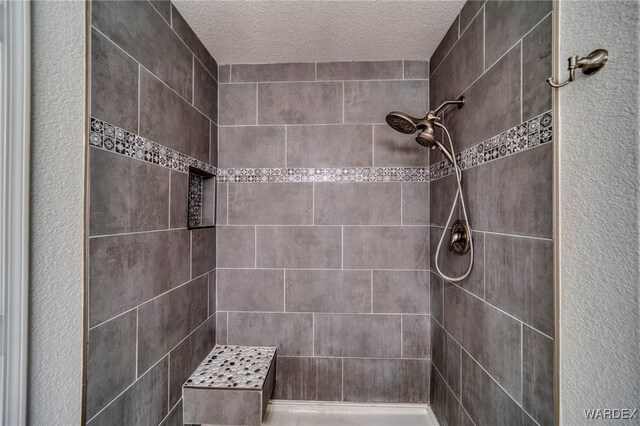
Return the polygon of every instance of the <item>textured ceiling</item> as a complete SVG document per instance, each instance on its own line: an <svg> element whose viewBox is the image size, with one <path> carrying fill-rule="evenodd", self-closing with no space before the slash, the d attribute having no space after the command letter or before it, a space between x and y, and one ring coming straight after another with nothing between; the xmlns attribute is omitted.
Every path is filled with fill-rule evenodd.
<svg viewBox="0 0 640 426"><path fill-rule="evenodd" d="M259 63L410 59L429 59L463 5L464 1L357 1L353 0L333 1L315 1L309 0L287 1L264 0L260 1L226 1L174 0L174 4L219 64L240 63Z"/></svg>

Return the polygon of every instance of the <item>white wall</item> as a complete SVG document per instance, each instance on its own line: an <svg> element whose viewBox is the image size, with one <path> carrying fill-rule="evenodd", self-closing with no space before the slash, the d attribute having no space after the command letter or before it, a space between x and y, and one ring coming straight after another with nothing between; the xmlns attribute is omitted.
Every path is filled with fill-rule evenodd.
<svg viewBox="0 0 640 426"><path fill-rule="evenodd" d="M28 422L33 425L67 425L80 423L82 398L83 306L84 155L85 37L85 6L83 2L38 1L32 4L32 81L31 240L28 391Z"/></svg>
<svg viewBox="0 0 640 426"><path fill-rule="evenodd" d="M596 75L587 78L578 70L578 80L559 90L560 137L559 141L560 303L559 341L560 345L560 425L585 424L585 409L603 408L640 409L640 312L639 209L639 87L639 3L634 1L560 1L560 65L566 70L566 58L574 54L585 55L597 48L607 48L610 54L609 64ZM640 413L635 421L640 423ZM608 423L602 421L589 424Z"/></svg>

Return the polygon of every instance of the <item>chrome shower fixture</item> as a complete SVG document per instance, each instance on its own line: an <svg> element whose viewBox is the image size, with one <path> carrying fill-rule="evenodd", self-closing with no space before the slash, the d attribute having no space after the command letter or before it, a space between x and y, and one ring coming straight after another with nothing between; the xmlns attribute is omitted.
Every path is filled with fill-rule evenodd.
<svg viewBox="0 0 640 426"><path fill-rule="evenodd" d="M390 127L397 131L407 134L411 134L418 131L420 132L416 138L416 142L423 146L434 149L437 147L451 164L454 164L454 160L450 151L436 138L434 127L443 127L438 116L445 108L451 105L456 105L460 108L464 105L465 101L464 95L455 100L451 101L446 101L434 110L428 111L423 118L416 118L404 113L395 111L390 113L386 116L386 120Z"/></svg>

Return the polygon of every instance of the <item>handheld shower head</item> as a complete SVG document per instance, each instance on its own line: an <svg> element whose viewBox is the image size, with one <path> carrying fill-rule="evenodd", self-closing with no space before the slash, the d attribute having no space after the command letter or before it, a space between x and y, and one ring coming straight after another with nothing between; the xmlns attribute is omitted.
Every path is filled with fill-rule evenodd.
<svg viewBox="0 0 640 426"><path fill-rule="evenodd" d="M395 111L390 113L386 116L386 120L390 127L399 132L406 134L411 134L418 131L420 132L416 138L416 142L421 145L433 149L436 147L440 150L448 161L454 164L454 160L451 153L435 136L434 126L443 126L439 121L438 115L447 107L451 105L456 105L460 108L464 105L465 101L464 95L453 101L446 101L436 109L427 112L423 118L416 118L404 113Z"/></svg>
<svg viewBox="0 0 640 426"><path fill-rule="evenodd" d="M386 116L386 120L389 126L395 130L399 132L407 134L411 134L416 132L418 128L418 123L420 120L414 117L408 115L404 113L395 111L390 113Z"/></svg>

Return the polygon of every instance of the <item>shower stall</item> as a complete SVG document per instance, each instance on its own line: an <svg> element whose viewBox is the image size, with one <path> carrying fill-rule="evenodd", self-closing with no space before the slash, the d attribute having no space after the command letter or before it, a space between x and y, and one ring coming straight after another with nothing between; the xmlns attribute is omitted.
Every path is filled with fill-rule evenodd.
<svg viewBox="0 0 640 426"><path fill-rule="evenodd" d="M574 73L588 59L570 56L572 82L558 89L549 84L565 80L559 58L586 52L557 52L561 2L508 0L432 2L239 2L174 0L93 0L82 3L38 2L34 5L34 123L56 113L47 109L68 90L87 98L76 120L67 120L68 135L85 134L83 142L68 137L61 126L35 126L34 140L60 141L61 152L49 157L45 142L33 144L34 225L48 222L66 248L54 250L34 232L30 326L29 421L99 425L263 424L268 425L531 425L580 424L584 412L561 399L572 380L561 377L559 336L571 340L559 317L576 332L587 319L579 309L559 310L587 289L572 283L563 294L558 284L561 273L582 271L559 246L578 234L558 211L579 197L561 198L559 127L558 103L575 97L578 85L609 81L608 72L621 74L618 55L608 45L608 66L596 74ZM41 263L60 252L69 256L65 271ZM85 62L47 68L45 58L83 58ZM43 30L52 18L68 31L48 38ZM39 213L50 212L67 193L76 197L45 220ZM54 71L78 84L54 85L46 77ZM82 293L58 284L63 278L83 281ZM72 397L58 390L62 379L78 384ZM73 29L85 31L84 50L73 43ZM60 164L76 173L66 181L54 173ZM574 173L576 186L584 184L592 174ZM62 338L68 330L77 329L73 343ZM565 158L580 158L589 152L573 150ZM63 398L58 412L47 402ZM559 269L561 253L570 269Z"/></svg>

